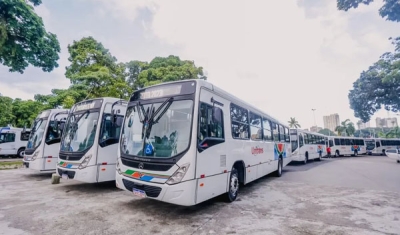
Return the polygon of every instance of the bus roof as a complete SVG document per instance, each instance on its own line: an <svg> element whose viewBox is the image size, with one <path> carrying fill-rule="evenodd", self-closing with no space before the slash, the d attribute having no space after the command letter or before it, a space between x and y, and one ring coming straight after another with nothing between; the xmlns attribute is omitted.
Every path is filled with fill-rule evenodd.
<svg viewBox="0 0 400 235"><path fill-rule="evenodd" d="M308 131L300 129L294 128L289 129L292 130L297 130L298 134L299 132L309 134L316 135L324 137L329 137L325 135L320 133Z"/></svg>
<svg viewBox="0 0 400 235"><path fill-rule="evenodd" d="M136 91L135 92L145 89L158 86L170 84L186 82L195 81L201 88L201 86L206 87L211 90L216 92L222 97L228 100L237 105L247 107L245 108L249 110L267 118L272 121L283 126L288 127L288 125L287 125L282 122L281 122L276 118L259 109L252 105L242 100L222 89L205 80L201 79L189 79L185 80L175 81L170 82L166 82L146 87L143 88Z"/></svg>

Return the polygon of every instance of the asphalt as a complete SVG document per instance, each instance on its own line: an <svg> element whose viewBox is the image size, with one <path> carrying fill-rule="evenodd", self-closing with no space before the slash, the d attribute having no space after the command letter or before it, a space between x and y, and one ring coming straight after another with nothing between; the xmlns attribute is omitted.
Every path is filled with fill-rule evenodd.
<svg viewBox="0 0 400 235"><path fill-rule="evenodd" d="M63 181L57 185L50 185L50 176L33 173L26 169L6 170L0 171L0 234L14 235L21 234L137 234L279 234L287 235L296 234L400 234L400 164L386 157L378 156L361 156L333 159L324 159L320 162L310 162L306 165L294 164L285 167L282 177L267 176L241 188L237 201L230 203L223 202L219 197L193 207L181 207L149 199L138 199L128 192L117 189L114 182L98 184L86 184L73 181Z"/></svg>

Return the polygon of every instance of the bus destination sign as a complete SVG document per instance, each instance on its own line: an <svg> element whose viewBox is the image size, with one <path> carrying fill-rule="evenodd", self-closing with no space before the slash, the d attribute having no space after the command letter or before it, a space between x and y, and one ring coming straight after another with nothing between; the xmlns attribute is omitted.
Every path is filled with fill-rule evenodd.
<svg viewBox="0 0 400 235"><path fill-rule="evenodd" d="M78 112L79 111L92 109L96 108L100 108L101 106L102 100L90 100L92 101L84 102L80 103L75 106L74 112Z"/></svg>
<svg viewBox="0 0 400 235"><path fill-rule="evenodd" d="M164 86L156 87L147 89L140 93L139 97L143 100L150 99L159 98L167 96L172 96L181 94L182 86L181 84L175 84L177 85Z"/></svg>

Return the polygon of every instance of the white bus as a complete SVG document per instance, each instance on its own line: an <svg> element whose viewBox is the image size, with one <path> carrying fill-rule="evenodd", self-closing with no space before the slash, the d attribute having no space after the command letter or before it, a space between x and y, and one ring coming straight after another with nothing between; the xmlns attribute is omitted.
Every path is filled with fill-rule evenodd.
<svg viewBox="0 0 400 235"><path fill-rule="evenodd" d="M115 98L105 97L82 101L76 104L72 107L68 116L62 137L57 168L57 172L63 179L72 179L83 182L90 183L95 183L115 180L115 173L118 147L121 125L126 109L127 102L123 100Z"/></svg>
<svg viewBox="0 0 400 235"><path fill-rule="evenodd" d="M279 177L282 173L282 168L291 161L291 152L289 132L289 128L268 114L241 100L206 81L195 79L161 84L145 88L134 92L130 100L125 117L122 131L117 165L116 182L117 187L131 192L138 197L146 197L174 204L188 206L197 204L224 193L228 201L233 201L238 197L239 183L246 184L273 172Z"/></svg>
<svg viewBox="0 0 400 235"><path fill-rule="evenodd" d="M330 149L331 147L331 154L335 156L336 157L348 155L354 156L358 156L360 154L362 155L367 153L366 146L366 144L363 138L359 137L353 137L333 136L329 136L328 138Z"/></svg>
<svg viewBox="0 0 400 235"><path fill-rule="evenodd" d="M25 147L29 138L30 130L28 129L19 128L9 127L2 127L0 130L0 156L17 156L21 158L24 156Z"/></svg>
<svg viewBox="0 0 400 235"><path fill-rule="evenodd" d="M290 129L290 134L292 154L292 161L297 161L302 162L305 164L310 160L315 159L321 162L321 158L326 154L326 147L325 142L327 141L327 137L325 135L321 134L298 129Z"/></svg>
<svg viewBox="0 0 400 235"><path fill-rule="evenodd" d="M55 172L58 159L58 156L62 131L68 113L68 109L49 109L41 112L34 121L26 148L23 161L26 168L41 172Z"/></svg>
<svg viewBox="0 0 400 235"><path fill-rule="evenodd" d="M372 138L368 139L365 139L365 141L367 145L367 150L368 154L376 154L385 155L385 152L388 150L396 150L400 145L400 139L390 138L391 139L385 138Z"/></svg>

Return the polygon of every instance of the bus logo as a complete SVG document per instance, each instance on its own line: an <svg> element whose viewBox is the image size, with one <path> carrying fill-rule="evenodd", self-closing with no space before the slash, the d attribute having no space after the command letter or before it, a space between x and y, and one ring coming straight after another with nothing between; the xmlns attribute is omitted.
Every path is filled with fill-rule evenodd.
<svg viewBox="0 0 400 235"><path fill-rule="evenodd" d="M140 169L144 169L144 164L143 163L139 163L138 168Z"/></svg>
<svg viewBox="0 0 400 235"><path fill-rule="evenodd" d="M255 147L256 148L252 147L251 149L251 153L254 155L261 154L263 153L263 148Z"/></svg>
<svg viewBox="0 0 400 235"><path fill-rule="evenodd" d="M276 161L281 155L284 159L286 156L286 151L285 144L283 143L275 143L274 152L274 156Z"/></svg>
<svg viewBox="0 0 400 235"><path fill-rule="evenodd" d="M360 151L360 147L358 145L354 145L351 147L351 151L356 151L354 150Z"/></svg>

